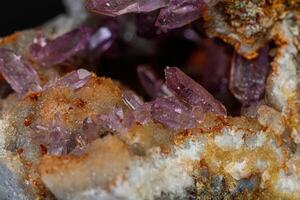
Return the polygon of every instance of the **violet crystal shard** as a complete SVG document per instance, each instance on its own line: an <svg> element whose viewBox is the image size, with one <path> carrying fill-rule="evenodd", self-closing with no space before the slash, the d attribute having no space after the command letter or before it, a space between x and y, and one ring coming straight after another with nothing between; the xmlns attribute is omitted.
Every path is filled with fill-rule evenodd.
<svg viewBox="0 0 300 200"><path fill-rule="evenodd" d="M195 126L196 122L195 118L193 114L190 110L190 109L180 102L179 101L176 97L168 97L166 98L158 98L153 102L152 107L152 116L153 120L162 124L172 129L178 130L191 128Z"/></svg>
<svg viewBox="0 0 300 200"><path fill-rule="evenodd" d="M221 115L226 115L226 108L218 101L204 88L185 74L179 69L175 67L169 67L165 70L166 82L167 86L176 97L190 106L195 110L199 111L200 110L204 112L210 112L215 113Z"/></svg>
<svg viewBox="0 0 300 200"><path fill-rule="evenodd" d="M103 26L104 27L100 27L91 37L88 45L90 50L95 50L100 53L105 51L110 48L116 36L114 32L109 27Z"/></svg>
<svg viewBox="0 0 300 200"><path fill-rule="evenodd" d="M133 91L127 90L123 92L122 97L124 103L130 108L134 110L141 106L143 103L143 102Z"/></svg>
<svg viewBox="0 0 300 200"><path fill-rule="evenodd" d="M247 60L241 56L236 53L233 58L231 68L230 80L229 87L234 96L242 103L246 105L250 104L252 102L256 102L260 100L263 96L265 88L265 83L268 73L270 69L270 64L268 54L270 48L266 47L261 50L259 55L256 59L252 60Z"/></svg>
<svg viewBox="0 0 300 200"><path fill-rule="evenodd" d="M41 90L41 88L39 78L37 73L33 67L31 66L22 59L20 55L18 55L13 51L9 49L5 48L0 48L0 71L2 75L11 86L13 90L17 92L19 94L23 95L29 91L37 92Z"/></svg>
<svg viewBox="0 0 300 200"><path fill-rule="evenodd" d="M55 85L68 87L74 89L78 89L82 87L89 81L92 76L92 73L84 69L78 69L78 70L71 72L68 74L57 80L54 84Z"/></svg>
<svg viewBox="0 0 300 200"><path fill-rule="evenodd" d="M204 1L202 0L170 0L169 4L166 8L162 8L156 22L156 26L158 26L164 29L172 29L176 28L181 27L194 21L200 18L201 16L201 10L205 5Z"/></svg>
<svg viewBox="0 0 300 200"><path fill-rule="evenodd" d="M138 78L146 92L149 96L153 98L158 97L164 96L166 95L164 90L163 90L165 86L164 85L163 81L161 80L150 66L144 65L140 65L137 69Z"/></svg>
<svg viewBox="0 0 300 200"><path fill-rule="evenodd" d="M117 0L88 0L86 4L87 9L91 11L96 13L103 14L111 16L115 16L133 12L150 12L160 8L166 6L168 2L168 0L121 0L123 1Z"/></svg>
<svg viewBox="0 0 300 200"><path fill-rule="evenodd" d="M69 152L68 148L68 144L70 140L70 134L67 130L62 127L61 117L59 113L56 113L54 118L51 124L47 125L36 125L32 128L35 132L35 136L32 138L35 144L44 145L47 149L47 153L53 155L59 155L66 154Z"/></svg>
<svg viewBox="0 0 300 200"><path fill-rule="evenodd" d="M40 43L33 43L34 47L31 48L31 53L35 60L37 60L41 65L48 66L59 64L73 56L86 47L92 34L92 29L85 27L80 27L65 34L53 40L47 41L43 39L44 43L39 47L36 46Z"/></svg>

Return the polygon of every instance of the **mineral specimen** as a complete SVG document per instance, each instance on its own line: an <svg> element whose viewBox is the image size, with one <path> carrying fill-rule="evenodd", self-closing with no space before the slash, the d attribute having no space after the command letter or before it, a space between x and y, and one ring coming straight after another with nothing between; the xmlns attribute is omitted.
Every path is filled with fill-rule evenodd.
<svg viewBox="0 0 300 200"><path fill-rule="evenodd" d="M230 89L236 98L242 103L246 105L260 100L263 96L265 88L265 84L266 80L270 67L268 55L268 46L261 51L258 57L254 60L249 61L242 57L236 54L234 55L231 68L231 72L230 81L229 85Z"/></svg>
<svg viewBox="0 0 300 200"><path fill-rule="evenodd" d="M226 109L221 103L214 99L214 97L200 85L191 79L187 76L181 71L177 68L167 68L165 72L166 72L166 83L168 88L180 99L181 99L189 105L189 106L194 107L203 111L204 112L211 112L222 115L226 115Z"/></svg>
<svg viewBox="0 0 300 200"><path fill-rule="evenodd" d="M0 69L1 73L7 81L16 92L22 95L30 91L35 92L37 92L41 90L41 88L39 78L35 69L20 56L15 53L10 49L4 48L0 48Z"/></svg>
<svg viewBox="0 0 300 200"><path fill-rule="evenodd" d="M157 77L157 76L153 70L150 66L149 66L142 65L137 68L138 77L145 90L149 96L153 98L163 96L165 95L165 92L163 90L164 86L165 88L163 81Z"/></svg>
<svg viewBox="0 0 300 200"><path fill-rule="evenodd" d="M81 27L52 40L48 41L44 40L34 43L32 49L32 54L35 59L42 65L47 66L52 66L60 63L68 59L86 47L90 39L92 32L92 30L86 27ZM41 45L38 48L37 45Z"/></svg>
<svg viewBox="0 0 300 200"><path fill-rule="evenodd" d="M116 0L112 1L108 0L88 0L86 4L87 8L92 11L98 13L104 14L112 16L121 15L126 13L135 12L149 12L158 9L167 5L168 1L169 0L128 0L122 1Z"/></svg>
<svg viewBox="0 0 300 200"><path fill-rule="evenodd" d="M63 86L68 87L74 89L78 89L84 86L90 79L92 75L90 72L84 69L79 69L77 70L72 72L57 80L54 84L56 86Z"/></svg>
<svg viewBox="0 0 300 200"><path fill-rule="evenodd" d="M200 12L203 7L205 6L205 2L202 0L174 0L170 0L169 4L166 8L162 8L160 12L155 25L165 29L171 29L184 26L200 18L201 14Z"/></svg>
<svg viewBox="0 0 300 200"><path fill-rule="evenodd" d="M215 0L154 0L87 0L65 1L68 13L38 28L14 34L0 40L0 83L0 91L4 90L5 80L15 92L9 91L9 96L1 98L0 135L0 199L30 200L35 199L83 199L87 200L98 199L129 200L177 199L300 199L300 159L299 154L300 134L299 53L300 41L299 37L300 23L299 3L295 1ZM151 36L144 37L143 30L151 31ZM84 5L95 14L90 14L84 10ZM101 14L113 16L124 15L116 18L105 17ZM95 73L101 76L110 76L114 79L98 77ZM165 80L159 76L165 72ZM164 67L168 65L180 67ZM237 104L235 98L242 104Z"/></svg>

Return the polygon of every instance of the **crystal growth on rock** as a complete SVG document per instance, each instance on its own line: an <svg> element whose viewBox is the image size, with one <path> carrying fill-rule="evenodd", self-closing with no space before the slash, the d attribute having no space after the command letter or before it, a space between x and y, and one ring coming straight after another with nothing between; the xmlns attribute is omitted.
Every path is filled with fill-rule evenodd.
<svg viewBox="0 0 300 200"><path fill-rule="evenodd" d="M155 121L163 124L170 128L177 130L184 129L192 128L196 123L195 117L188 107L186 107L183 103L179 102L177 98L175 97L168 97L166 98L158 98L153 102L152 107L152 112L151 110L153 120Z"/></svg>
<svg viewBox="0 0 300 200"><path fill-rule="evenodd" d="M252 60L247 60L241 56L236 53L233 58L231 68L229 87L234 96L243 104L247 104L258 101L262 98L264 91L265 87L265 83L270 67L269 59L268 54L270 48L266 47L261 50L259 55L256 59Z"/></svg>
<svg viewBox="0 0 300 200"><path fill-rule="evenodd" d="M218 101L204 88L185 74L179 69L175 67L169 67L165 70L166 82L167 86L176 97L184 102L188 105L194 108L198 108L195 110L201 110L204 112L210 112L222 115L226 115L226 110L224 106Z"/></svg>
<svg viewBox="0 0 300 200"><path fill-rule="evenodd" d="M88 0L86 4L87 9L91 11L96 13L103 14L111 16L115 16L134 12L140 13L141 12L149 12L158 9L167 5L168 1L169 0L121 0L123 1L117 0Z"/></svg>
<svg viewBox="0 0 300 200"><path fill-rule="evenodd" d="M37 92L41 90L41 88L39 78L37 73L34 68L24 61L20 55L18 55L13 51L9 49L5 48L0 48L0 71L2 75L11 86L13 90L22 95L29 91Z"/></svg>
<svg viewBox="0 0 300 200"><path fill-rule="evenodd" d="M123 131L124 125L123 127L124 112L122 108L117 106L115 106L112 110L111 112L104 114L98 115L96 118L96 124L100 125L104 130L108 131L115 132L119 133Z"/></svg>
<svg viewBox="0 0 300 200"><path fill-rule="evenodd" d="M42 65L46 66L50 66L61 63L66 60L73 56L86 47L92 34L92 29L85 27L80 27L69 32L52 40L48 41L38 48L38 43L34 43L34 48L31 48L31 53L35 60L36 60Z"/></svg>
<svg viewBox="0 0 300 200"><path fill-rule="evenodd" d="M194 21L200 18L201 16L201 10L204 6L205 4L203 0L170 0L169 4L166 8L162 8L160 11L159 15L156 22L156 26L158 26L165 29L172 29L176 28L181 27Z"/></svg>
<svg viewBox="0 0 300 200"><path fill-rule="evenodd" d="M34 129L36 135L33 138L33 140L36 144L43 145L47 148L47 153L53 155L58 155L67 154L69 151L69 146L68 144L70 140L70 133L62 127L61 120L61 116L57 113L54 118L51 124L47 125L36 125L33 127L33 131Z"/></svg>
<svg viewBox="0 0 300 200"><path fill-rule="evenodd" d="M143 103L143 102L133 91L127 90L123 92L122 97L123 100L126 105L130 108L134 110L141 106Z"/></svg>
<svg viewBox="0 0 300 200"><path fill-rule="evenodd" d="M78 89L82 87L89 81L92 76L92 73L84 69L78 69L78 70L71 72L68 74L62 77L55 82L54 85L61 86L69 87L70 88L74 89Z"/></svg>

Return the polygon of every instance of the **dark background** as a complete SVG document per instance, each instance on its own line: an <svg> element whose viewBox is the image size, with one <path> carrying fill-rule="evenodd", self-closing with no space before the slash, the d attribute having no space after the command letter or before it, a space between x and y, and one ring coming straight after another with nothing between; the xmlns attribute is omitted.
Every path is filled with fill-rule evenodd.
<svg viewBox="0 0 300 200"><path fill-rule="evenodd" d="M11 34L16 31L37 26L61 13L65 12L65 10L61 0L2 0L0 7L0 37Z"/></svg>

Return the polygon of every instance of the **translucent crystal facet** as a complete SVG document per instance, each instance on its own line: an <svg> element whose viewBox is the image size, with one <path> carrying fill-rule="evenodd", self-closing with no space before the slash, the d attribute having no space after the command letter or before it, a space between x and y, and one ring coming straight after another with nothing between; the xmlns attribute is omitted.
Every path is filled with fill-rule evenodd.
<svg viewBox="0 0 300 200"><path fill-rule="evenodd" d="M241 103L246 104L257 101L261 99L263 95L265 87L265 82L270 68L270 64L269 60L268 55L269 48L267 47L262 50L257 58L253 60L247 60L241 56L237 54L235 54L232 61L229 87L234 96L238 99Z"/></svg>
<svg viewBox="0 0 300 200"><path fill-rule="evenodd" d="M32 128L35 132L35 137L34 135L33 140L36 144L43 145L47 148L47 153L49 154L56 155L60 155L68 153L69 149L68 142L69 144L70 138L70 133L62 127L61 116L57 113L54 118L51 124L47 125L36 125Z"/></svg>
<svg viewBox="0 0 300 200"><path fill-rule="evenodd" d="M170 128L178 130L183 129L191 128L191 127L195 126L196 122L192 112L185 105L178 101L176 97L169 97L165 98L159 98L154 101L152 105L152 117L154 121L161 123Z"/></svg>
<svg viewBox="0 0 300 200"><path fill-rule="evenodd" d="M53 40L50 40L43 44L43 46L37 47L38 43L34 43L34 48L31 48L32 52L31 53L35 60L36 60L41 64L45 66L51 66L62 62L68 59L73 56L86 47L88 43L92 33L92 29L85 27L80 27L65 34Z"/></svg>
<svg viewBox="0 0 300 200"><path fill-rule="evenodd" d="M86 4L87 9L93 12L106 15L115 16L133 12L149 12L165 6L167 5L168 1L169 0L121 0L123 1L117 0L88 0Z"/></svg>
<svg viewBox="0 0 300 200"><path fill-rule="evenodd" d="M127 90L123 92L122 97L123 100L125 104L129 106L130 108L134 110L141 106L143 103L143 102L133 91Z"/></svg>
<svg viewBox="0 0 300 200"><path fill-rule="evenodd" d="M20 55L15 54L12 50L5 48L0 48L0 71L3 76L6 80L16 92L20 94L24 94L29 91L37 92L41 90L41 88L39 78L37 73L34 69L33 67L32 67L22 59Z"/></svg>
<svg viewBox="0 0 300 200"><path fill-rule="evenodd" d="M71 72L68 74L57 80L54 84L57 85L73 88L71 89L78 89L84 86L90 79L92 75L93 74L84 69L78 69L78 70Z"/></svg>
<svg viewBox="0 0 300 200"><path fill-rule="evenodd" d="M166 78L166 82L167 86L171 91L179 99L186 103L192 107L197 107L204 112L211 112L222 115L226 115L226 110L224 106L218 101L204 88L199 84L193 80L176 67L168 67L165 71Z"/></svg>
<svg viewBox="0 0 300 200"><path fill-rule="evenodd" d="M156 24L158 26L165 29L171 29L180 27L190 23L200 18L201 14L201 10L205 4L203 0L170 0L170 1L169 5L165 8L161 9L160 13L157 19Z"/></svg>
<svg viewBox="0 0 300 200"><path fill-rule="evenodd" d="M139 65L137 69L138 77L143 87L148 95L153 98L163 96L165 95L163 89L164 85L163 81L159 78L150 66L144 65Z"/></svg>

